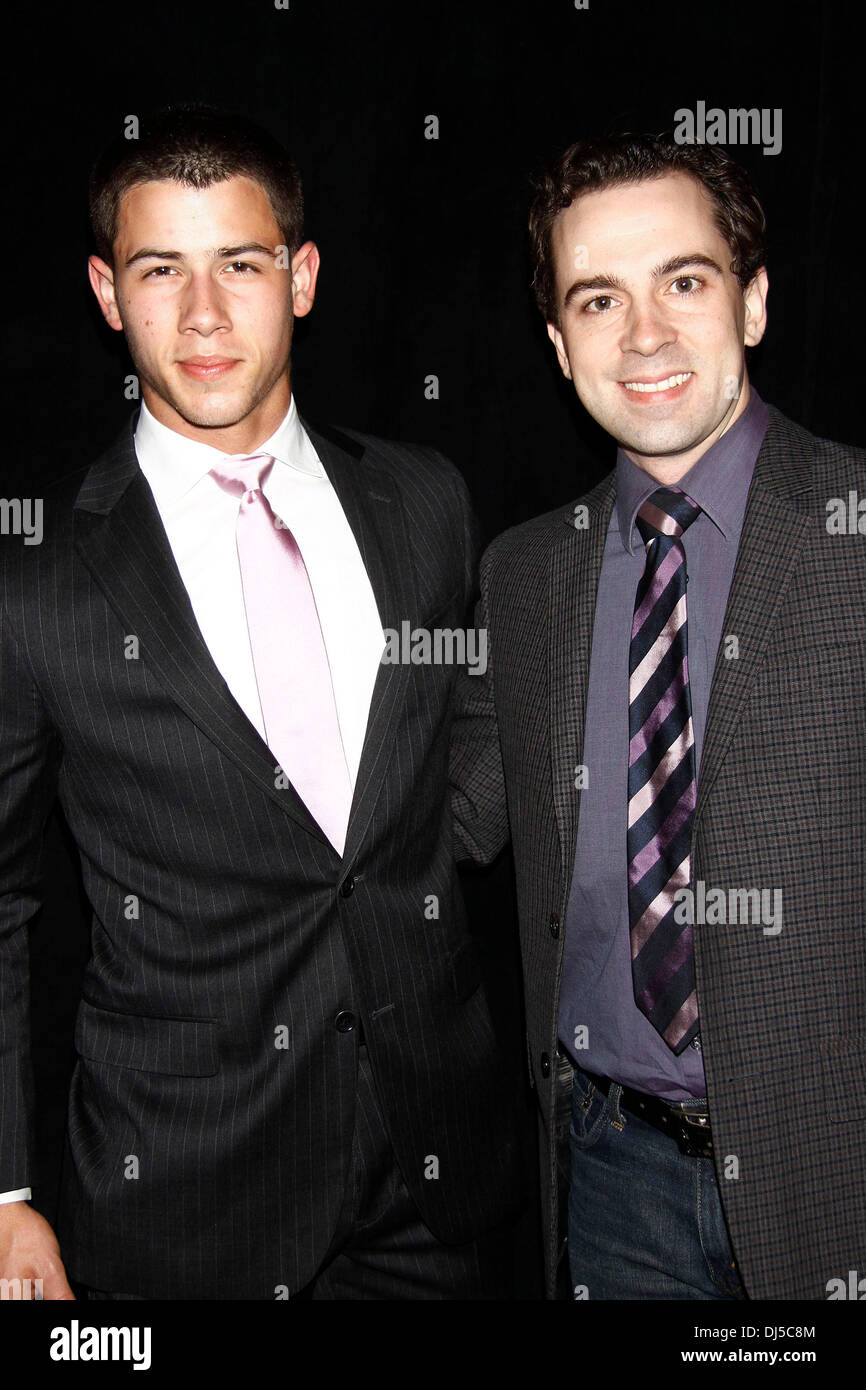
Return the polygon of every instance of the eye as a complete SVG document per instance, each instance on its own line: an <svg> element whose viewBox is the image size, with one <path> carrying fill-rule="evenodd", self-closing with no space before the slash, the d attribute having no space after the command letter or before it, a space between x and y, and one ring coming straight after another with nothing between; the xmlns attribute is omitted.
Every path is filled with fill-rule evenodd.
<svg viewBox="0 0 866 1390"><path fill-rule="evenodd" d="M238 261L230 264L228 268L237 273L244 273L248 271L252 271L258 274L258 267L246 262Z"/></svg>
<svg viewBox="0 0 866 1390"><path fill-rule="evenodd" d="M144 274L143 278L148 278L152 277L161 278L166 278L160 273L164 271L171 271L175 268L167 265L164 265L155 267Z"/></svg>
<svg viewBox="0 0 866 1390"><path fill-rule="evenodd" d="M680 276L673 282L673 286L679 287L676 291L677 296L689 295L694 293L702 287L704 282L698 277L694 276Z"/></svg>
<svg viewBox="0 0 866 1390"><path fill-rule="evenodd" d="M588 301L583 305L582 312L587 313L605 313L615 302L611 295L599 295ZM600 306L597 308L593 308L594 305Z"/></svg>

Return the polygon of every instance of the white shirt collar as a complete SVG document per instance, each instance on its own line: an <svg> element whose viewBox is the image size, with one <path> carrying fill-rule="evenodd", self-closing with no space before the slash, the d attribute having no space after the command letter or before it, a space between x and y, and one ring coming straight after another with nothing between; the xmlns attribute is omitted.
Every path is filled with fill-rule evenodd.
<svg viewBox="0 0 866 1390"><path fill-rule="evenodd" d="M222 459L229 457L224 451L182 435L157 420L142 400L134 438L136 454L141 468L160 506L169 506L189 491ZM265 442L249 452L270 454L285 467L319 478L327 476L298 415L294 394L292 394L288 410L279 426Z"/></svg>

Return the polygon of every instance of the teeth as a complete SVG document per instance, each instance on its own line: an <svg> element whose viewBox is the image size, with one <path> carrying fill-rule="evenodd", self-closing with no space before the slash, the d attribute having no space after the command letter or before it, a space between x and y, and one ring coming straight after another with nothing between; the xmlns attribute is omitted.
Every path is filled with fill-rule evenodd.
<svg viewBox="0 0 866 1390"><path fill-rule="evenodd" d="M624 383L626 389L644 393L665 391L681 384L693 374L690 372L673 375L666 380L655 383L648 383L628 382Z"/></svg>

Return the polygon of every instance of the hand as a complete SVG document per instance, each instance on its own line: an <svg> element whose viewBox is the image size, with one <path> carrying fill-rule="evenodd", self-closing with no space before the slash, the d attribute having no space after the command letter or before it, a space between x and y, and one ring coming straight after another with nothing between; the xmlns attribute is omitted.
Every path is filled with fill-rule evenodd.
<svg viewBox="0 0 866 1390"><path fill-rule="evenodd" d="M76 1300L69 1285L61 1259L58 1241L49 1223L23 1199L0 1205L0 1280L30 1281L30 1299L34 1299L37 1286L34 1281L41 1280L43 1300Z"/></svg>

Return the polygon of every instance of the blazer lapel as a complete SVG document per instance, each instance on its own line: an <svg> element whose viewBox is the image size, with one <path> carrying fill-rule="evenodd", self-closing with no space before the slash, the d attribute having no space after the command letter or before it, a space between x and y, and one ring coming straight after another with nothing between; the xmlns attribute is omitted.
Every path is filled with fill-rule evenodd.
<svg viewBox="0 0 866 1390"><path fill-rule="evenodd" d="M334 487L356 539L374 593L382 627L399 631L403 619L422 621L411 539L398 489L390 475L370 462L362 445L341 432L302 422ZM348 863L358 851L370 823L394 748L394 735L412 678L412 667L390 663L380 665L373 692L364 745L357 777L344 855Z"/></svg>
<svg viewBox="0 0 866 1390"><path fill-rule="evenodd" d="M133 444L135 415L114 444L92 467L82 485L74 506L74 545L126 632L138 637L140 655L183 711L259 788L307 831L326 843L330 843L293 788L275 787L275 757L234 698L204 643L149 487L139 467Z"/></svg>
<svg viewBox="0 0 866 1390"><path fill-rule="evenodd" d="M802 499L812 491L811 460L799 433L772 406L770 421L755 467L724 623L724 634L738 637L739 657L727 659L724 654L724 637L718 653L710 693L705 737L699 774L695 820L696 828L751 689L812 523ZM596 598L606 535L615 500L615 473L610 473L583 501L588 510L588 528L576 530L572 513L563 513L563 538L556 542L551 554L549 596L549 675L551 750L554 797L565 873L570 874L574 856L581 793L573 785L583 742L590 657Z"/></svg>
<svg viewBox="0 0 866 1390"><path fill-rule="evenodd" d="M723 762L744 705L749 696L787 590L798 563L812 522L801 501L813 487L810 458L779 412L771 408L770 421L755 466L710 693L705 737L698 777L695 829ZM726 634L738 638L739 656L728 659L723 652Z"/></svg>
<svg viewBox="0 0 866 1390"><path fill-rule="evenodd" d="M552 785L560 839L564 881L570 881L576 845L580 791L575 785L583 744L590 659L597 591L607 533L615 499L615 473L608 474L581 502L587 512L587 527L575 526L577 507L563 514L561 532L555 539L550 561L548 630L549 636L549 717Z"/></svg>

